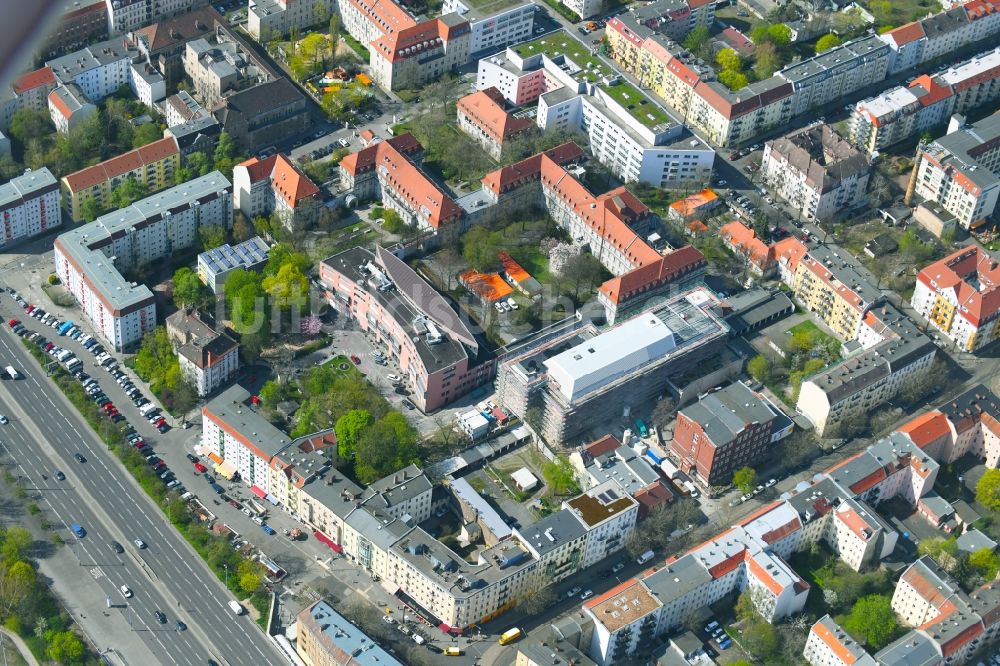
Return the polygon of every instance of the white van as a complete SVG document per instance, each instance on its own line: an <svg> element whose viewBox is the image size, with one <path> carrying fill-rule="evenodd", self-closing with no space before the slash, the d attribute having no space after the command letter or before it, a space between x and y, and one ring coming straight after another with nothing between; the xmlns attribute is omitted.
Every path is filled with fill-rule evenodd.
<svg viewBox="0 0 1000 666"><path fill-rule="evenodd" d="M145 405L139 409L140 415L144 416L157 409L156 405L151 402Z"/></svg>
<svg viewBox="0 0 1000 666"><path fill-rule="evenodd" d="M239 603L234 600L229 600L228 605L233 612L238 616L243 614L244 609Z"/></svg>
<svg viewBox="0 0 1000 666"><path fill-rule="evenodd" d="M638 565L643 565L654 557L654 552L651 550L647 550L646 552L642 553L636 561Z"/></svg>

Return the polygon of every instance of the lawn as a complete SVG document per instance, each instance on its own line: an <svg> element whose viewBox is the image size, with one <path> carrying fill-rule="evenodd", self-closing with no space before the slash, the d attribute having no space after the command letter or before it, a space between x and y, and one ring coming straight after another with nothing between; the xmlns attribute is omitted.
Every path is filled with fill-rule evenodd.
<svg viewBox="0 0 1000 666"><path fill-rule="evenodd" d="M816 343L814 346L823 346L829 348L828 342L834 345L839 345L839 341L834 337L824 332L813 322L809 320L805 320L794 326L788 330L789 334L793 336L797 334L806 334Z"/></svg>
<svg viewBox="0 0 1000 666"><path fill-rule="evenodd" d="M600 87L605 92L630 113L642 124L651 129L659 125L671 122L670 118L665 111L654 103L634 86L622 79L616 84Z"/></svg>
<svg viewBox="0 0 1000 666"><path fill-rule="evenodd" d="M465 4L485 15L493 14L505 9L521 4L520 0L462 0Z"/></svg>

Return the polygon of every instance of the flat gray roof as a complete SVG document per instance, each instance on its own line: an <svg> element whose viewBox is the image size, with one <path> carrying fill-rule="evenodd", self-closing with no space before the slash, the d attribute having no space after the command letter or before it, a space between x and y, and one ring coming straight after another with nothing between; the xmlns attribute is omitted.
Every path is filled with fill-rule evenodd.
<svg viewBox="0 0 1000 666"><path fill-rule="evenodd" d="M732 442L745 428L754 423L768 423L775 419L775 415L761 399L745 385L738 381L723 388L714 391L702 397L695 403L683 408L680 412L702 426L712 443L717 447L721 448Z"/></svg>
<svg viewBox="0 0 1000 666"><path fill-rule="evenodd" d="M234 246L227 244L214 248L202 253L198 257L199 264L204 266L211 274L218 274L238 268L250 268L256 265L267 261L270 249L266 242L258 235Z"/></svg>
<svg viewBox="0 0 1000 666"><path fill-rule="evenodd" d="M655 597L665 605L712 581L712 577L704 565L700 563L694 554L688 553L666 566L646 577L643 581Z"/></svg>
<svg viewBox="0 0 1000 666"><path fill-rule="evenodd" d="M266 418L245 403L251 396L249 392L241 386L237 384L228 388L208 403L204 408L236 432L268 458L277 454L291 443L291 439L283 432L270 423Z"/></svg>
<svg viewBox="0 0 1000 666"><path fill-rule="evenodd" d="M110 257L100 250L103 246L109 246L113 238L126 233L151 219L159 219L164 213L189 208L193 203L224 190L231 190L231 184L218 170L208 174L168 189L141 200L126 208L108 213L87 224L60 235L56 241L64 252L69 255L86 276L93 288L103 295L115 310L121 310L153 298L147 286L128 282L121 274Z"/></svg>
<svg viewBox="0 0 1000 666"><path fill-rule="evenodd" d="M583 537L586 533L585 527L572 510L563 509L545 517L530 525L517 530L518 536L531 546L541 558L547 553L560 547Z"/></svg>
<svg viewBox="0 0 1000 666"><path fill-rule="evenodd" d="M299 613L299 620L311 625L313 630L322 635L321 642L324 648L337 663L348 663L358 666L405 666L361 630L341 615L326 601L321 600Z"/></svg>
<svg viewBox="0 0 1000 666"><path fill-rule="evenodd" d="M58 182L46 166L36 170L28 170L0 186L0 208L5 208L11 205L16 205L48 189L58 189Z"/></svg>

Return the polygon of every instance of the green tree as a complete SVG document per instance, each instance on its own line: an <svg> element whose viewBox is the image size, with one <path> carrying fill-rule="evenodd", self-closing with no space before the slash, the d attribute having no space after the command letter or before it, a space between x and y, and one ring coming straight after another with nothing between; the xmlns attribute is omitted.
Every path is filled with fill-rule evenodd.
<svg viewBox="0 0 1000 666"><path fill-rule="evenodd" d="M13 562L21 559L33 541L32 535L28 530L16 526L12 526L3 531L2 538L2 546L0 546L0 554L5 562Z"/></svg>
<svg viewBox="0 0 1000 666"><path fill-rule="evenodd" d="M843 626L852 636L876 650L880 649L891 641L897 629L897 622L895 614L892 609L890 599L882 595L867 595L856 602Z"/></svg>
<svg viewBox="0 0 1000 666"><path fill-rule="evenodd" d="M698 51L707 44L711 36L708 28L704 26L698 26L689 32L683 42L683 46L690 51Z"/></svg>
<svg viewBox="0 0 1000 666"><path fill-rule="evenodd" d="M232 233L234 242L240 243L245 241L254 236L254 231L251 225L247 221L246 216L238 210L234 212L234 219Z"/></svg>
<svg viewBox="0 0 1000 666"><path fill-rule="evenodd" d="M780 638L774 626L763 620L758 619L748 624L743 633L743 644L750 653L765 663L771 663L780 647Z"/></svg>
<svg viewBox="0 0 1000 666"><path fill-rule="evenodd" d="M490 231L487 227L478 224L468 231L462 238L462 253L467 262L478 271L487 272L500 267L499 251L506 247L505 239L497 232Z"/></svg>
<svg viewBox="0 0 1000 666"><path fill-rule="evenodd" d="M263 289L269 294L271 306L283 310L288 310L293 307L301 307L307 302L309 290L309 280L294 263L286 263L281 267L276 275L264 278L262 285Z"/></svg>
<svg viewBox="0 0 1000 666"><path fill-rule="evenodd" d="M363 431L371 425L373 421L371 413L362 409L348 411L336 421L335 429L338 446L338 453L341 459L348 460L353 458L358 440Z"/></svg>
<svg viewBox="0 0 1000 666"><path fill-rule="evenodd" d="M731 90L739 90L747 86L748 82L746 75L741 72L733 70L724 70L718 74L718 80L724 85L725 85Z"/></svg>
<svg viewBox="0 0 1000 666"><path fill-rule="evenodd" d="M771 362L764 355L757 355L748 361L747 366L747 371L750 376L757 381L766 384L771 380L772 366Z"/></svg>
<svg viewBox="0 0 1000 666"><path fill-rule="evenodd" d="M406 421L401 413L391 412L364 430L358 439L355 458L355 473L359 481L364 484L369 484L419 460L416 444L417 440L417 433Z"/></svg>
<svg viewBox="0 0 1000 666"><path fill-rule="evenodd" d="M27 108L23 108L15 112L11 118L9 128L11 138L18 142L23 146L33 139L40 139L55 132L55 128L48 113Z"/></svg>
<svg viewBox="0 0 1000 666"><path fill-rule="evenodd" d="M135 130L132 139L132 148L139 148L164 137L162 131L156 123L145 123Z"/></svg>
<svg viewBox="0 0 1000 666"><path fill-rule="evenodd" d="M236 148L234 141L228 132L224 131L220 133L217 145L213 156L214 162L214 168L231 178L233 167L235 162Z"/></svg>
<svg viewBox="0 0 1000 666"><path fill-rule="evenodd" d="M84 221L91 222L98 218L103 212L93 195L89 195L82 201L81 208L81 215Z"/></svg>
<svg viewBox="0 0 1000 666"><path fill-rule="evenodd" d="M841 40L835 35L831 33L827 33L818 39L815 46L815 50L817 55L833 48L841 45Z"/></svg>
<svg viewBox="0 0 1000 666"><path fill-rule="evenodd" d="M69 630L58 632L51 630L45 635L48 645L46 652L50 659L59 664L74 663L81 661L85 653L85 647L83 643L75 633Z"/></svg>
<svg viewBox="0 0 1000 666"><path fill-rule="evenodd" d="M739 55L734 49L728 48L722 48L716 55L716 61L723 70L728 70L736 72L740 71L742 67L742 61Z"/></svg>
<svg viewBox="0 0 1000 666"><path fill-rule="evenodd" d="M8 153L4 153L3 155L0 155L0 178L7 180L11 179L19 175L23 172L23 168L14 158L12 154Z"/></svg>
<svg viewBox="0 0 1000 666"><path fill-rule="evenodd" d="M788 45L791 41L792 33L791 29L784 23L775 23L777 24L772 24L767 28L771 43L779 47Z"/></svg>
<svg viewBox="0 0 1000 666"><path fill-rule="evenodd" d="M733 473L733 484L744 493L748 493L752 491L756 485L757 479L757 472L752 468L745 466Z"/></svg>
<svg viewBox="0 0 1000 666"><path fill-rule="evenodd" d="M255 560L245 559L238 564L237 573L240 588L248 594L253 594L259 590L263 582L263 568L261 564Z"/></svg>
<svg viewBox="0 0 1000 666"><path fill-rule="evenodd" d="M979 503L988 508L995 511L1000 511L1000 469L987 469L977 483L976 490L976 499Z"/></svg>
<svg viewBox="0 0 1000 666"><path fill-rule="evenodd" d="M341 22L338 13L335 11L332 12L329 20L328 29L330 35L334 42L334 50L336 50L336 42L341 31Z"/></svg>
<svg viewBox="0 0 1000 666"><path fill-rule="evenodd" d="M983 579L988 581L996 578L998 572L1000 572L1000 557L992 550L988 548L983 548L971 553L968 559L968 563Z"/></svg>
<svg viewBox="0 0 1000 666"><path fill-rule="evenodd" d="M226 242L226 229L221 225L204 225L199 227L198 231L200 244L203 250L208 250L213 249L222 245Z"/></svg>
<svg viewBox="0 0 1000 666"><path fill-rule="evenodd" d="M110 203L113 209L121 209L130 206L131 204L144 198L149 194L148 187L133 176L130 176L111 191Z"/></svg>
<svg viewBox="0 0 1000 666"><path fill-rule="evenodd" d="M272 276L277 275L281 268L287 265L293 265L302 273L308 273L312 266L312 262L308 255L297 251L289 243L278 243L269 250L268 259L263 270L264 276Z"/></svg>
<svg viewBox="0 0 1000 666"><path fill-rule="evenodd" d="M554 461L546 463L543 467L542 471L544 477L555 495L569 495L579 492L579 487L576 480L573 468L568 458L560 455Z"/></svg>
<svg viewBox="0 0 1000 666"><path fill-rule="evenodd" d="M759 79L765 79L770 77L773 73L779 69L781 65L781 61L774 43L766 42L756 48L755 57L753 68L754 72Z"/></svg>
<svg viewBox="0 0 1000 666"><path fill-rule="evenodd" d="M389 233L400 235L410 230L409 229L402 219L398 212L392 209L386 209L383 213L383 228Z"/></svg>
<svg viewBox="0 0 1000 666"><path fill-rule="evenodd" d="M214 169L213 161L203 152L197 151L189 154L185 160L186 167L191 171L192 177L206 175ZM230 174L223 174L228 177Z"/></svg>
<svg viewBox="0 0 1000 666"><path fill-rule="evenodd" d="M173 289L172 295L175 306L181 308L187 305L198 305L203 299L204 293L202 284L197 274L188 267L181 267L175 271L172 279Z"/></svg>

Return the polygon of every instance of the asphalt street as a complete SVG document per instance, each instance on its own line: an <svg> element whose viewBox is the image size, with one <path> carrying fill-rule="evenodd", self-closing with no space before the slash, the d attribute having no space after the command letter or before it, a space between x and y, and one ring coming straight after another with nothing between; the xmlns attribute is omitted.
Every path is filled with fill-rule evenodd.
<svg viewBox="0 0 1000 666"><path fill-rule="evenodd" d="M25 379L2 383L3 408L12 421L0 431L10 453L23 468L30 484L39 487L43 502L66 527L63 536L81 562L102 583L114 606L126 613L134 629L145 632L164 663L204 664L209 657L230 664L277 663L281 658L249 616L235 617L226 604L232 597L175 530L59 391L5 324L0 340L3 357L21 370ZM0 307L4 320L23 314L9 296L1 296ZM77 540L68 528L74 521L88 530L85 537ZM127 601L117 589L125 583L135 594ZM125 548L125 555L115 555L110 542L119 541ZM167 615L167 624L160 624L153 615L158 609ZM65 482L57 482L52 473L58 469L68 475ZM188 631L178 631L175 624L178 618L187 625ZM149 547L139 550L132 542L141 538ZM28 319L29 327L41 331L42 325ZM81 453L87 461L79 464L73 454ZM96 375L106 385L111 377Z"/></svg>

